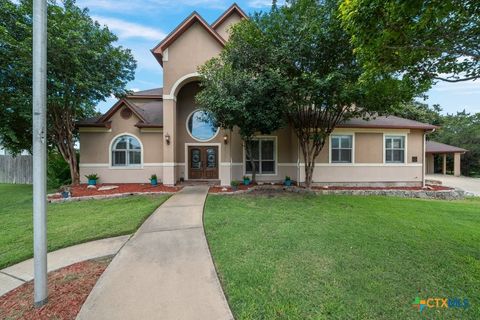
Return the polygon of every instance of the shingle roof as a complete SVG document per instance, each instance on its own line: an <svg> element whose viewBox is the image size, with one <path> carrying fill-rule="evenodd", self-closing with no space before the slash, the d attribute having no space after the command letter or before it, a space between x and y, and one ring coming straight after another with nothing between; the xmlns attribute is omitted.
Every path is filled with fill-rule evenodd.
<svg viewBox="0 0 480 320"><path fill-rule="evenodd" d="M463 153L468 151L468 150L454 146L449 145L434 141L427 141L426 144L426 152L429 153Z"/></svg>
<svg viewBox="0 0 480 320"><path fill-rule="evenodd" d="M134 92L130 95L128 97L148 96L156 96L161 97L163 94L163 88L155 88L151 89Z"/></svg>
<svg viewBox="0 0 480 320"><path fill-rule="evenodd" d="M427 124L412 120L402 118L395 116L377 116L377 117L367 120L360 118L356 118L348 120L338 125L338 127L349 128L381 128L412 129L416 129L431 130L439 127L429 124Z"/></svg>

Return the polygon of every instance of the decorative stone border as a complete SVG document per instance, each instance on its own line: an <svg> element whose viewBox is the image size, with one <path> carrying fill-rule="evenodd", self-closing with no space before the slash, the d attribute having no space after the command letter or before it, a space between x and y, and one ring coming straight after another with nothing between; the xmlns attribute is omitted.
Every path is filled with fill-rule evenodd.
<svg viewBox="0 0 480 320"><path fill-rule="evenodd" d="M97 200L104 199L121 198L130 196L143 195L158 195L165 194L170 195L174 193L175 192L164 192L160 191L158 192L137 192L119 193L115 194L97 195L86 196L74 197L65 198L51 199L48 200L49 203L58 203L78 201L89 200Z"/></svg>
<svg viewBox="0 0 480 320"><path fill-rule="evenodd" d="M293 186L289 187L272 185L255 186L246 190L242 190L227 192L212 193L212 194L225 195L232 195L250 193L256 191L279 191L317 195L342 195L365 196L390 196L406 198L436 199L447 200L459 200L465 198L465 191L457 189L447 190L397 190L393 189L377 190L327 190L329 189L320 190L316 189L310 190Z"/></svg>

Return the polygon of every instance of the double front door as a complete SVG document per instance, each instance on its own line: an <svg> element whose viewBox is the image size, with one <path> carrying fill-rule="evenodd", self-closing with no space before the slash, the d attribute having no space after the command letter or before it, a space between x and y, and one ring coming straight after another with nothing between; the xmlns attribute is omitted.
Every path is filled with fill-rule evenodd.
<svg viewBox="0 0 480 320"><path fill-rule="evenodd" d="M188 174L188 179L218 179L218 146L188 146L188 163L189 167Z"/></svg>

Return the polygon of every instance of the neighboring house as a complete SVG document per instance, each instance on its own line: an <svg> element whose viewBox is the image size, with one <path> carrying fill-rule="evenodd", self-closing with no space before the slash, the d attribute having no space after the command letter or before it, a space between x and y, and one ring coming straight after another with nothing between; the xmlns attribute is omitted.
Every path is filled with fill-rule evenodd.
<svg viewBox="0 0 480 320"><path fill-rule="evenodd" d="M229 37L229 27L247 16L237 5L233 5L212 24L208 23L195 11L151 51L163 68L163 88L137 92L120 100L103 116L78 123L80 134L80 171L83 182L85 174L98 173L102 183L147 182L151 174L156 174L165 184L172 185L181 180L216 180L223 185L229 185L232 180L238 180L252 171L246 158L242 142L238 133L216 128L202 120L202 112L195 103L195 95L199 90L197 68L209 59L219 54ZM336 128L317 159L313 179L315 183L323 184L386 185L423 185L425 170L425 135L435 130L435 126L392 116L379 118L369 121L355 119L345 122ZM304 167L297 138L291 128L285 128L268 135L258 136L254 156L259 171L256 178L260 181L282 181L286 175L297 181L304 182Z"/></svg>

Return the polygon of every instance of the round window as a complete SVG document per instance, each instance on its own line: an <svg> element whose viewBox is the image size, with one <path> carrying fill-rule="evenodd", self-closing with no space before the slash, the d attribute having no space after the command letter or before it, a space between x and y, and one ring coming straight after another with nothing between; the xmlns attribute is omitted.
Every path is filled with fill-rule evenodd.
<svg viewBox="0 0 480 320"><path fill-rule="evenodd" d="M215 127L212 119L208 113L204 111L200 110L192 112L187 120L187 129L190 134L194 139L202 141L206 141L212 139L219 132L219 128Z"/></svg>

